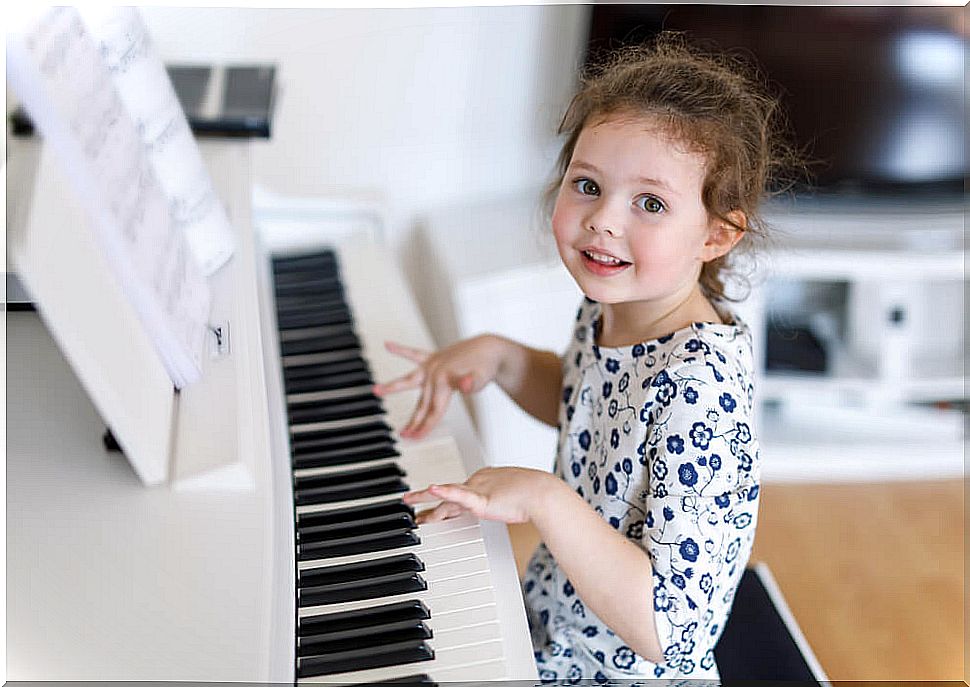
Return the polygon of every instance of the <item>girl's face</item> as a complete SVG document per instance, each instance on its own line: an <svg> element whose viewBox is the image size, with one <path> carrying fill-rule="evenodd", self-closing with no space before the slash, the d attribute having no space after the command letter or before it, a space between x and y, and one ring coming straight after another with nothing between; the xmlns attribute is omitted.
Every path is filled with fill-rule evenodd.
<svg viewBox="0 0 970 687"><path fill-rule="evenodd" d="M557 196L552 223L557 246L565 266L588 297L604 304L651 300L661 305L680 294L688 294L696 286L702 263L719 255L711 243L713 227L701 198L706 161L702 154L689 152L675 142L650 119L642 116L609 117L591 121L581 132Z"/></svg>

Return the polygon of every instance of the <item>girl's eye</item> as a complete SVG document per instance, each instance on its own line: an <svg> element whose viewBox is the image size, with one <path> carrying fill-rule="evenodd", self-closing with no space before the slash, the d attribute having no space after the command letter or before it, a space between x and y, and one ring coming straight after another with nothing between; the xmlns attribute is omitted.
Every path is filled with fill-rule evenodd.
<svg viewBox="0 0 970 687"><path fill-rule="evenodd" d="M636 205L647 212L655 214L665 211L665 207L662 201L655 197L651 196L644 196L636 200Z"/></svg>
<svg viewBox="0 0 970 687"><path fill-rule="evenodd" d="M585 178L580 178L573 182L574 186L578 192L584 195L599 195L600 190L597 184L592 180Z"/></svg>

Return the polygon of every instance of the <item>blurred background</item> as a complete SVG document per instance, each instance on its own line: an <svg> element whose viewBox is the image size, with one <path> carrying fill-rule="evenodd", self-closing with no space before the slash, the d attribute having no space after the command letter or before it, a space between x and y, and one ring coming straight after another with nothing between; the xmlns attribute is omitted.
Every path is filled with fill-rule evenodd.
<svg viewBox="0 0 970 687"><path fill-rule="evenodd" d="M508 335L535 346L563 349L580 295L559 262L541 214L540 197L559 149L555 129L588 56L668 27L757 58L789 113L797 141L816 161L814 185L773 201L768 214L777 231L771 247L743 267L748 298L736 308L755 333L760 363L758 409L766 484L755 558L768 562L824 669L833 680L965 680L964 506L963 475L966 428L964 227L966 161L966 7L790 7L602 4L582 5L380 9L141 8L163 61L185 65L276 65L276 89L272 137L252 140L256 217L299 206L311 220L338 199L380 209L383 238L398 255L429 327L439 346L488 330ZM554 452L554 432L530 421L495 391L468 400L490 462L549 468ZM516 532L520 561L534 545L534 533Z"/></svg>

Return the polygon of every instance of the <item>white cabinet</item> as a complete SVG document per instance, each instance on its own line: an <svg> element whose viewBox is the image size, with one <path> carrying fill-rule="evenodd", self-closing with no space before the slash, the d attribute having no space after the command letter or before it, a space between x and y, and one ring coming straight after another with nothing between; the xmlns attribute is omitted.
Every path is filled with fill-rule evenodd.
<svg viewBox="0 0 970 687"><path fill-rule="evenodd" d="M759 424L766 453L766 474L795 479L927 478L962 475L966 392L964 386L964 303L965 275L962 236L964 206L960 200L868 201L824 197L775 207L769 215L781 238L770 252L753 301L757 308L758 348L764 369L759 385ZM825 350L825 370L816 372L772 369L769 344L798 329L808 330Z"/></svg>
<svg viewBox="0 0 970 687"><path fill-rule="evenodd" d="M964 387L964 255L962 243L963 201L856 201L840 198L820 198L769 206L768 218L775 230L769 247L757 256L750 297L733 309L752 327L761 374L758 383L758 423L762 438L766 478L827 480L949 476L962 474L966 395ZM563 351L582 295L560 263L551 237L538 212L538 191L515 198L433 214L422 226L418 296L439 345L484 332L498 332L533 346ZM491 388L469 400L490 462L549 468L555 448L555 433L519 411L499 390ZM791 369L799 365L799 355L818 371ZM799 353L800 337L812 343Z"/></svg>

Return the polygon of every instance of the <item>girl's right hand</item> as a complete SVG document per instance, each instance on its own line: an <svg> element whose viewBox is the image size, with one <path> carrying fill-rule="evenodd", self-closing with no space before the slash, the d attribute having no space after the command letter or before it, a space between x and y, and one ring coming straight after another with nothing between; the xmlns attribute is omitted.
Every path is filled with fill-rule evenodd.
<svg viewBox="0 0 970 687"><path fill-rule="evenodd" d="M400 436L408 438L419 438L427 434L437 423L446 411L452 393L456 390L466 394L479 391L496 378L502 363L503 342L499 337L484 335L462 341L433 353L409 347L393 342L384 342L390 352L413 361L417 366L412 372L386 383L374 385L373 391L378 397L420 387L421 395L414 412L406 426L401 429Z"/></svg>

